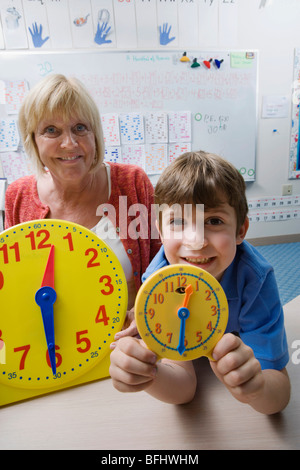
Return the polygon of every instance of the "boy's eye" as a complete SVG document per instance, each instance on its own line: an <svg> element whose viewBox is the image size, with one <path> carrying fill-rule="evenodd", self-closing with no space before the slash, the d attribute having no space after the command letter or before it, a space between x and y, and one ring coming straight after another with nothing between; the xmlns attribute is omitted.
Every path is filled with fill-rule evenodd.
<svg viewBox="0 0 300 470"><path fill-rule="evenodd" d="M181 227L185 225L185 220L181 218L175 218L170 220L170 225L172 225L178 227L180 226Z"/></svg>
<svg viewBox="0 0 300 470"><path fill-rule="evenodd" d="M222 220L216 217L215 218L213 217L209 219L206 223L209 225L214 225L214 226L223 224Z"/></svg>

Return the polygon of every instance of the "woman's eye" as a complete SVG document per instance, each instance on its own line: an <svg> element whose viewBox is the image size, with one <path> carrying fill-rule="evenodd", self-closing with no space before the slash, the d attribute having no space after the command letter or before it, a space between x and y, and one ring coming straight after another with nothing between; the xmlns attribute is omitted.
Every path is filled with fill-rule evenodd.
<svg viewBox="0 0 300 470"><path fill-rule="evenodd" d="M84 133L88 130L87 129L86 125L82 124L77 124L75 127L75 132L78 133Z"/></svg>
<svg viewBox="0 0 300 470"><path fill-rule="evenodd" d="M45 129L45 133L50 134L51 134L51 135L56 133L57 132L57 128L56 130L55 126L49 126Z"/></svg>

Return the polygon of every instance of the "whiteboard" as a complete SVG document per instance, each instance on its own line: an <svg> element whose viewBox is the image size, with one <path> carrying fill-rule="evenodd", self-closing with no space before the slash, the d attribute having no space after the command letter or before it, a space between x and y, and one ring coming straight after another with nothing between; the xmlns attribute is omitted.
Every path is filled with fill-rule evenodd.
<svg viewBox="0 0 300 470"><path fill-rule="evenodd" d="M67 75L74 75L84 83L94 98L101 113L123 113L138 112L142 114L163 111L167 113L178 111L190 112L191 128L191 149L208 151L217 153L233 163L240 171L246 181L253 181L255 177L256 134L257 116L257 87L258 55L256 51L210 51L188 51L189 62L182 62L183 51L127 52L70 51L66 52L3 52L0 58L0 80L16 80L25 79L31 87L48 73L63 73ZM197 62L199 67L192 67ZM3 116L3 105L0 112Z"/></svg>

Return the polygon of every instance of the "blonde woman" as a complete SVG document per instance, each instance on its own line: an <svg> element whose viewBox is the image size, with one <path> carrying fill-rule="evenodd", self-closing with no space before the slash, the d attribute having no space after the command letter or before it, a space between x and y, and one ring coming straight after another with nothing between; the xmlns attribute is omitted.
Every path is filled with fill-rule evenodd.
<svg viewBox="0 0 300 470"><path fill-rule="evenodd" d="M97 106L83 85L76 79L54 74L45 78L30 90L23 103L19 115L19 126L26 153L34 163L37 169L36 175L26 176L12 183L6 193L5 228L22 222L37 219L49 218L69 220L91 229L111 246L121 262L127 279L129 294L129 309L133 306L135 295L141 283L141 276L161 245L157 236L151 237L151 208L153 201L153 188L147 176L138 166L113 163L104 163L104 141L100 117ZM128 228L132 222L129 208L137 203L146 209L147 225L147 233L139 237L137 232L131 237ZM128 205L124 209L124 199Z"/></svg>

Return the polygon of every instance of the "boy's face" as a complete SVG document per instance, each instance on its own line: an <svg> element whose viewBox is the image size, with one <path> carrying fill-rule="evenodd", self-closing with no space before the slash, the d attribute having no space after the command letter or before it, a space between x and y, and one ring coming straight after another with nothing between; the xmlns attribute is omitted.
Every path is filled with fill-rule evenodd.
<svg viewBox="0 0 300 470"><path fill-rule="evenodd" d="M170 207L165 208L162 213L162 231L161 236L165 251L165 254L170 264L191 264L200 267L208 272L220 281L224 272L233 260L236 253L236 246L242 242L247 232L248 226L248 218L237 233L237 226L235 210L227 202L218 207L202 212L202 218L198 206L204 207L202 205L192 206L192 210L185 210L185 205L181 211L177 211Z"/></svg>

